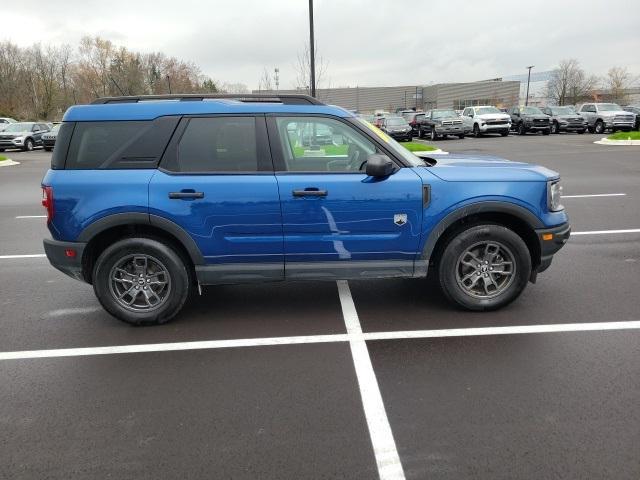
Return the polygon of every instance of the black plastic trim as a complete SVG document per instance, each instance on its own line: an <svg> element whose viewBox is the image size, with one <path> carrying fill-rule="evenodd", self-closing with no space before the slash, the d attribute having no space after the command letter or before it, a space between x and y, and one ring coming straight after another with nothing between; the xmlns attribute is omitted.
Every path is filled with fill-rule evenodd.
<svg viewBox="0 0 640 480"><path fill-rule="evenodd" d="M285 262L285 279L290 280L329 280L352 279L414 277L414 260L363 260L362 261L290 262Z"/></svg>
<svg viewBox="0 0 640 480"><path fill-rule="evenodd" d="M454 211L441 220L432 230L427 239L422 254L422 259L429 259L438 240L447 228L459 220L466 217L481 213L499 213L512 215L525 222L533 229L545 228L541 220L528 210L517 205L504 202L488 201L469 204Z"/></svg>
<svg viewBox="0 0 640 480"><path fill-rule="evenodd" d="M85 281L82 272L82 258L84 250L87 244L83 242L66 242L49 239L44 239L43 242L45 253L52 266L70 277L81 281ZM76 256L72 258L66 256L65 250L72 249L76 251Z"/></svg>
<svg viewBox="0 0 640 480"><path fill-rule="evenodd" d="M280 281L284 281L284 262L278 263L237 263L206 265L199 265L195 267L198 282L202 285L236 284L262 282Z"/></svg>

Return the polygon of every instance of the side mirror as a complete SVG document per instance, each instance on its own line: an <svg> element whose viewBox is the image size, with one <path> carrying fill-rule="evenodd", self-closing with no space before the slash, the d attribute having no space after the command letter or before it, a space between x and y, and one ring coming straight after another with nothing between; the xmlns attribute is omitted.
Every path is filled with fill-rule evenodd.
<svg viewBox="0 0 640 480"><path fill-rule="evenodd" d="M386 177L394 173L395 169L395 165L386 155L378 154L372 154L367 157L366 172L367 175L373 177Z"/></svg>

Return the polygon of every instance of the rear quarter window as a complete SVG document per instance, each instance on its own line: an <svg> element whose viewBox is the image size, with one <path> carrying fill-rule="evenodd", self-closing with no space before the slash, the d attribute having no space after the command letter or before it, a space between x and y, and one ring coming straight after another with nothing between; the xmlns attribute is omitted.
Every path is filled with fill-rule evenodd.
<svg viewBox="0 0 640 480"><path fill-rule="evenodd" d="M160 158L179 120L179 117L161 117L152 121L114 121L92 122L76 122L69 145L64 168L69 169L115 169L138 168L156 168ZM55 153L61 141L62 128L56 142Z"/></svg>

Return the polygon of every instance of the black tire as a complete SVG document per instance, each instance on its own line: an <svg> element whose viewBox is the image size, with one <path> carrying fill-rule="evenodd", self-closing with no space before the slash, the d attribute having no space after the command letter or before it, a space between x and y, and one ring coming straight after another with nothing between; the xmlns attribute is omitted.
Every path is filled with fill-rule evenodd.
<svg viewBox="0 0 640 480"><path fill-rule="evenodd" d="M434 141L438 140L439 137L436 130L435 126L433 126L431 127L430 136L430 140Z"/></svg>
<svg viewBox="0 0 640 480"><path fill-rule="evenodd" d="M594 132L597 134L603 134L605 131L604 123L600 120L598 120L595 124L594 128Z"/></svg>
<svg viewBox="0 0 640 480"><path fill-rule="evenodd" d="M509 130L503 130L505 131L501 131L500 134L501 136L506 137L509 135Z"/></svg>
<svg viewBox="0 0 640 480"><path fill-rule="evenodd" d="M45 151L49 152L53 150L53 148L51 147L43 147Z"/></svg>
<svg viewBox="0 0 640 480"><path fill-rule="evenodd" d="M465 134L461 134L457 136L459 137L458 138L462 140L463 139L465 138Z"/></svg>
<svg viewBox="0 0 640 480"><path fill-rule="evenodd" d="M4 148L0 148L0 152L4 152L6 150Z"/></svg>
<svg viewBox="0 0 640 480"><path fill-rule="evenodd" d="M518 124L517 130L519 135L525 135L526 133L526 128L523 122L522 122Z"/></svg>
<svg viewBox="0 0 640 480"><path fill-rule="evenodd" d="M32 139L28 138L24 141L23 151L33 151L34 147L34 143Z"/></svg>
<svg viewBox="0 0 640 480"><path fill-rule="evenodd" d="M551 131L551 129L549 128L547 129L542 130L542 134L545 135L550 135Z"/></svg>
<svg viewBox="0 0 640 480"><path fill-rule="evenodd" d="M412 136L408 136L407 140L408 142L412 142L413 141L413 137Z"/></svg>
<svg viewBox="0 0 640 480"><path fill-rule="evenodd" d="M587 130L589 133L594 133L594 128L590 126L589 127L588 125Z"/></svg>
<svg viewBox="0 0 640 480"><path fill-rule="evenodd" d="M115 317L127 323L138 326L147 325L158 325L168 322L178 314L188 298L191 288L190 274L186 261L169 245L157 239L139 237L124 239L113 244L103 251L96 261L92 276L94 291L104 309ZM159 291L163 298L155 306L135 308L136 307L125 307L117 298L117 287L112 278L117 266L131 257L136 261L136 255L144 256L154 265L159 265L165 270L159 278L155 272L156 279L164 278L167 284L163 287L164 295ZM127 280L120 280L120 286L123 281L131 284L130 292L136 286L134 301L144 292L139 289L144 285L144 276L138 286L135 281ZM138 273L130 273L130 277L138 281Z"/></svg>
<svg viewBox="0 0 640 480"><path fill-rule="evenodd" d="M418 131L418 138L421 139L424 137L423 131L424 130L420 129Z"/></svg>
<svg viewBox="0 0 640 480"><path fill-rule="evenodd" d="M498 309L510 303L520 295L526 286L531 272L531 259L529 251L525 243L519 235L504 226L493 224L482 224L470 227L460 232L447 243L438 264L438 275L441 288L448 299L459 307L474 311L485 311ZM460 262L467 258L464 253L478 245L481 250L484 242L492 242L502 248L511 255L512 275L502 275L498 272L492 273L487 272L489 267L480 262L477 269L471 268L472 276L466 280L476 281L471 285L488 292L486 296L478 296L471 293L460 284L464 282L461 278L460 268L470 268ZM490 281L497 285L501 282L500 290L496 289L491 294L485 285ZM480 268L484 268L485 273L480 273L479 279L474 278ZM475 286L481 280L483 285ZM482 277L490 279L485 282ZM499 263L492 263L495 267ZM503 261L503 265L509 262ZM498 260L498 256L493 257ZM469 277L468 273L464 276ZM505 266L501 267L506 270Z"/></svg>
<svg viewBox="0 0 640 480"><path fill-rule="evenodd" d="M554 121L551 126L551 133L555 134L559 134L560 133L559 126L558 122L556 122Z"/></svg>
<svg viewBox="0 0 640 480"><path fill-rule="evenodd" d="M577 133L580 134L584 134L585 132L585 131L583 128L582 130L578 130Z"/></svg>
<svg viewBox="0 0 640 480"><path fill-rule="evenodd" d="M481 135L478 124L476 123L474 123L473 128L473 135L475 138L479 138Z"/></svg>

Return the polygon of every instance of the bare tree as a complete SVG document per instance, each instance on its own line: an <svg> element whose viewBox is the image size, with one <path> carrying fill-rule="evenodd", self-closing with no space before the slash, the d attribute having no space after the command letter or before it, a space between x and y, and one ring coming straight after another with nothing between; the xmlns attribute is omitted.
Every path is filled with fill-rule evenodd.
<svg viewBox="0 0 640 480"><path fill-rule="evenodd" d="M627 93L626 91L632 83L635 80L625 67L613 67L609 69L605 82L606 87L609 92L612 101L620 103L626 103Z"/></svg>
<svg viewBox="0 0 640 480"><path fill-rule="evenodd" d="M592 75L587 75L576 59L561 60L559 65L553 72L547 86L549 97L560 105L570 104L574 104L590 97L598 82L598 78Z"/></svg>
<svg viewBox="0 0 640 480"><path fill-rule="evenodd" d="M220 91L227 93L249 93L249 89L247 85L243 83L230 83L224 82L220 84Z"/></svg>
<svg viewBox="0 0 640 480"><path fill-rule="evenodd" d="M271 74L268 69L264 66L258 85L258 91L265 91L263 90L269 91L273 90L273 87Z"/></svg>
<svg viewBox="0 0 640 480"><path fill-rule="evenodd" d="M295 65L296 78L295 79L295 88L310 91L311 79L310 80L311 58L309 44L306 44L302 52L297 53L297 61ZM316 88L329 88L325 84L326 82L327 64L323 56L318 53L318 47L316 41L315 50L315 59L316 63L315 68Z"/></svg>

